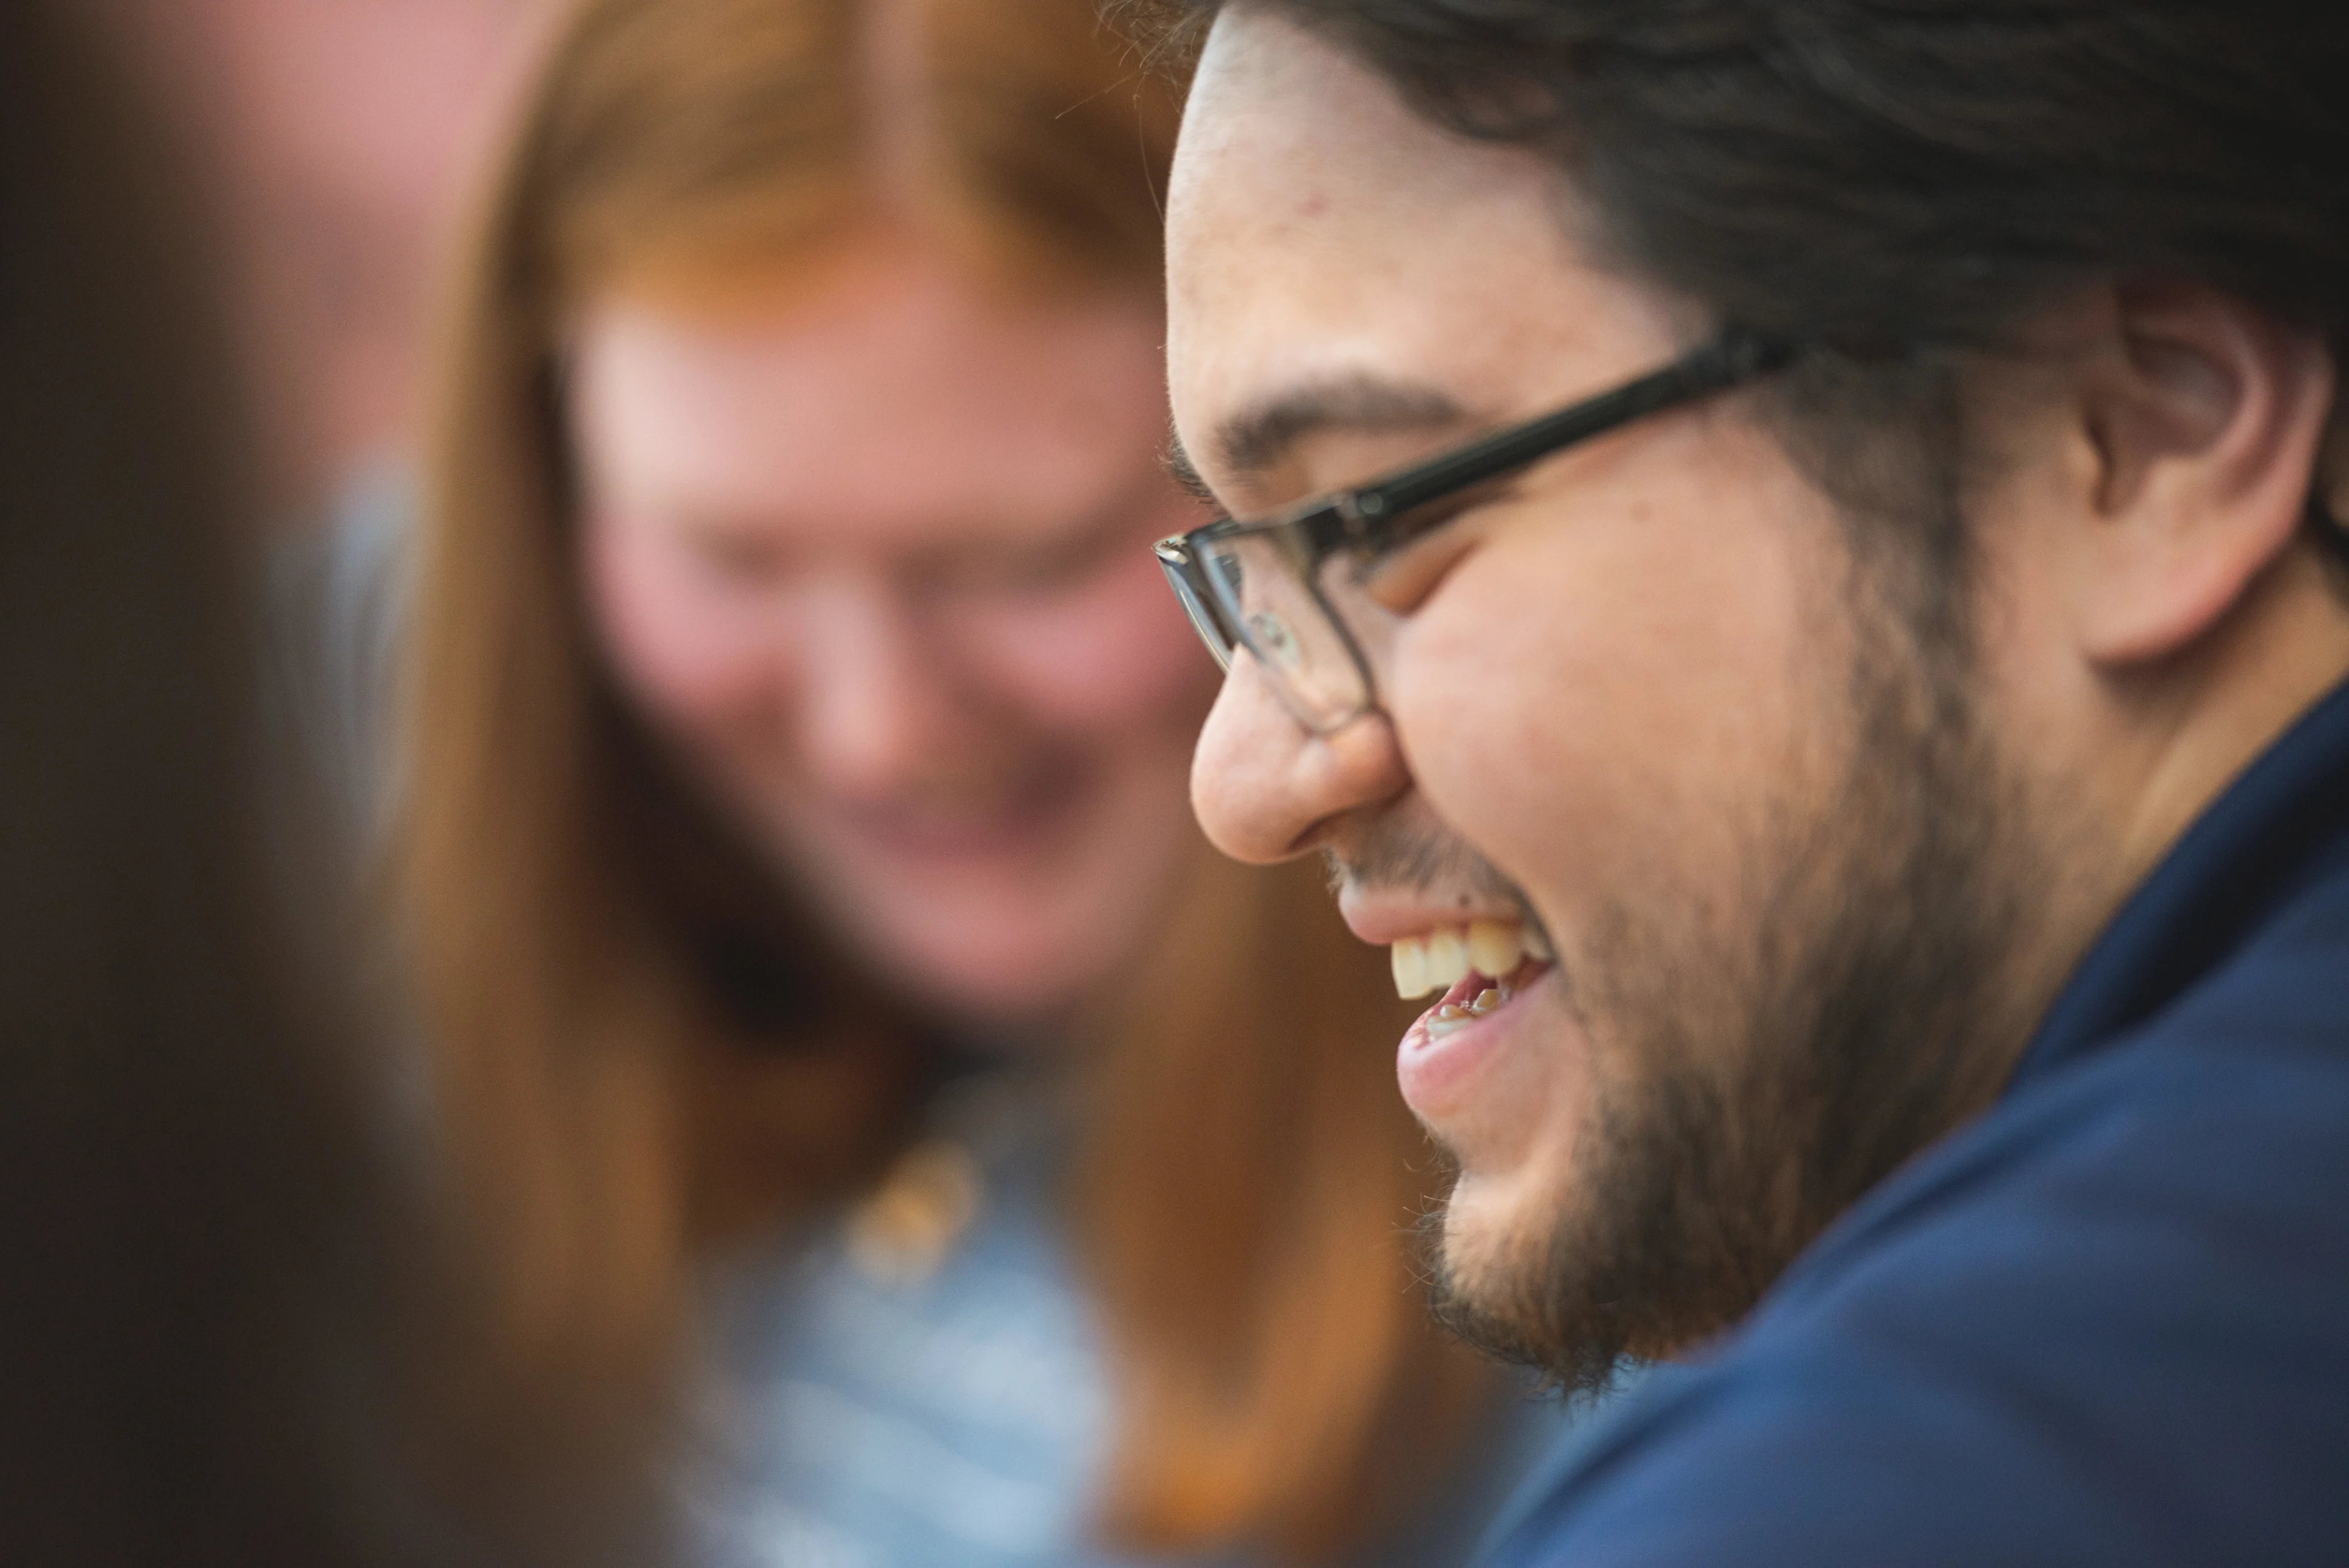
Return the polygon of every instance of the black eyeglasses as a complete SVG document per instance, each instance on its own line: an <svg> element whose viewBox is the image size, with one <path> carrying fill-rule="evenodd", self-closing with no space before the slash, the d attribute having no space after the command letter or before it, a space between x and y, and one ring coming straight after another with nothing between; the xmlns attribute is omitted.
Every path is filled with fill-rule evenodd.
<svg viewBox="0 0 2349 1568"><path fill-rule="evenodd" d="M1544 458L1643 418L1782 369L1795 355L1791 345L1732 332L1657 372L1357 488L1314 498L1267 521L1222 519L1156 545L1156 556L1195 626L1224 668L1242 648L1253 655L1296 718L1314 733L1333 732L1376 702L1366 649L1381 640L1393 617L1372 603L1360 583L1376 559L1457 516L1488 493L1490 487Z"/></svg>

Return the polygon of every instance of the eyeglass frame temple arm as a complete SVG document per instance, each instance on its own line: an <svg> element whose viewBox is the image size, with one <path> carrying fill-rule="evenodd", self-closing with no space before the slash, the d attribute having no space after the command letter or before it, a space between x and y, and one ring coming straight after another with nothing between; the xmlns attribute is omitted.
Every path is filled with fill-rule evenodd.
<svg viewBox="0 0 2349 1568"><path fill-rule="evenodd" d="M1785 366L1798 352L1792 343L1733 330L1658 371L1590 401L1575 405L1354 491L1340 493L1295 522L1306 526L1309 543L1318 550L1341 542L1378 548L1385 540L1387 524L1429 501L1456 493L1656 412L1753 380Z"/></svg>
<svg viewBox="0 0 2349 1568"><path fill-rule="evenodd" d="M1377 549L1394 521L1427 501L1464 491L1650 414L1754 379L1785 366L1799 350L1791 343L1733 330L1628 386L1371 484L1324 498L1299 514L1251 523L1233 519L1158 542L1154 549L1192 621L1226 670L1232 651L1247 644L1240 628L1224 625L1225 613L1191 541L1262 532L1299 532L1316 556L1341 544ZM1309 576L1307 587L1329 615L1359 667L1364 663L1351 634Z"/></svg>

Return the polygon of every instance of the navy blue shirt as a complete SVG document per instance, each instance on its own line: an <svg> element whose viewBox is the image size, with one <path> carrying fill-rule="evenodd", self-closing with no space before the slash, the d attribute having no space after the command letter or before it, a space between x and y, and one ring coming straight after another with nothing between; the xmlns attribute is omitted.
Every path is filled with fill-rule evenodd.
<svg viewBox="0 0 2349 1568"><path fill-rule="evenodd" d="M1566 1468L1488 1559L1493 1568L1657 1568L2089 1564L2338 1564L2349 1563L2349 688L2327 697L2234 784L2123 908L2054 1006L1995 1107L1880 1184L1805 1253L1736 1331L1698 1362L1661 1376Z"/></svg>

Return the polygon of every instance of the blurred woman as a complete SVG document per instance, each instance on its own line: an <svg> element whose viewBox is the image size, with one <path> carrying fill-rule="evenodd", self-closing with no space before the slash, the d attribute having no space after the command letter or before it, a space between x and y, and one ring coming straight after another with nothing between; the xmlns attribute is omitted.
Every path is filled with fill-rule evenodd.
<svg viewBox="0 0 2349 1568"><path fill-rule="evenodd" d="M1345 935L1311 878L1237 870L1203 847L1185 809L1188 752L1216 681L1161 587L1148 543L1193 521L1164 474L1158 212L1174 110L1097 33L1090 0L589 0L564 31L496 190L454 320L411 636L399 870L445 1094L475 1134L460 1150L503 1194L510 1333L550 1381L620 1345L657 1356L702 1276L731 1479L703 1496L714 1551L788 1563L1012 1563L1215 1552L1287 1562L1434 1562L1464 1556L1542 1418L1425 1326L1404 1243L1432 1173L1392 1086L1384 964Z"/></svg>

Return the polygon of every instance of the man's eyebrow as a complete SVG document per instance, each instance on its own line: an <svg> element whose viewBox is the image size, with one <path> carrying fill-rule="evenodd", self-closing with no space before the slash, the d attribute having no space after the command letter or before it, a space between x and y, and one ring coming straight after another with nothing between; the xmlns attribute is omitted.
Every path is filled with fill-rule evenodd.
<svg viewBox="0 0 2349 1568"><path fill-rule="evenodd" d="M1211 506L1219 506L1219 501L1199 472L1170 421L1166 447L1161 460L1164 470L1179 489L1199 501Z"/></svg>
<svg viewBox="0 0 2349 1568"><path fill-rule="evenodd" d="M1365 376L1303 386L1281 393L1240 411L1219 427L1215 435L1216 455L1224 471L1236 480L1251 480L1279 465L1304 437L1328 431L1371 433L1459 427L1472 416L1454 397L1433 387L1382 380Z"/></svg>
<svg viewBox="0 0 2349 1568"><path fill-rule="evenodd" d="M1222 425L1213 438L1222 467L1233 480L1244 483L1277 467L1299 441L1309 435L1332 430L1371 432L1455 427L1470 421L1471 413L1449 395L1436 389L1359 377L1297 388L1248 408ZM1205 480L1171 421L1163 466L1179 488L1202 502L1220 507L1221 500Z"/></svg>

